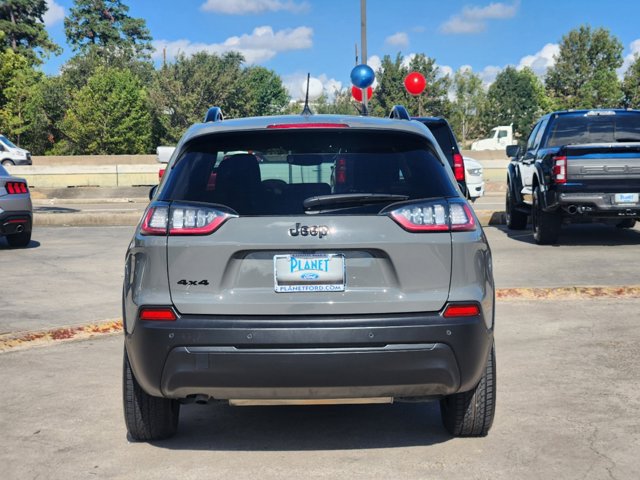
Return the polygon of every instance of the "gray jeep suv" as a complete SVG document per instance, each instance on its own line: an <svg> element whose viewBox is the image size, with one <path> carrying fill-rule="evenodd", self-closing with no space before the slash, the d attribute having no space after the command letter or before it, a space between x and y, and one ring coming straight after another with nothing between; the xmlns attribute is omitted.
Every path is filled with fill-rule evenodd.
<svg viewBox="0 0 640 480"><path fill-rule="evenodd" d="M223 120L216 114L213 121L192 126L182 138L127 250L123 294L125 345L123 379L125 421L131 439L145 441L170 437L177 431L180 405L187 402L227 401L232 405L351 403L439 400L444 426L454 436L484 436L490 429L495 409L494 290L490 247L479 223L457 187L452 171L429 129L415 121L347 116L304 115Z"/></svg>

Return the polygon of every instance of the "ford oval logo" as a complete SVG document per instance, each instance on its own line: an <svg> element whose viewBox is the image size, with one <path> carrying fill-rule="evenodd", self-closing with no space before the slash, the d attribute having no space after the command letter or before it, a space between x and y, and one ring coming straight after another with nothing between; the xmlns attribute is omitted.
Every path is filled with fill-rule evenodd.
<svg viewBox="0 0 640 480"><path fill-rule="evenodd" d="M301 274L301 279L306 280L317 280L319 277L319 275L315 273L305 273Z"/></svg>

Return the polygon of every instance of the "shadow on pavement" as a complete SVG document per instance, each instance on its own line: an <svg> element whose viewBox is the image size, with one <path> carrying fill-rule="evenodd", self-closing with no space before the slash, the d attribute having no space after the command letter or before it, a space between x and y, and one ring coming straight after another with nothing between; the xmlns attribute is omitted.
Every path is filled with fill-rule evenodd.
<svg viewBox="0 0 640 480"><path fill-rule="evenodd" d="M7 242L5 237L1 236L0 237L0 251L5 250L20 250L33 249L37 248L41 246L40 242L32 240L30 242L26 247L17 247L15 248L10 246Z"/></svg>
<svg viewBox="0 0 640 480"><path fill-rule="evenodd" d="M372 449L431 445L445 442L452 438L441 425L438 401L428 403L381 405L288 406L284 407L232 407L222 403L207 405L182 405L178 433L174 438L152 443L158 447L173 450L258 451L292 451Z"/></svg>
<svg viewBox="0 0 640 480"><path fill-rule="evenodd" d="M563 225L557 243L551 246L557 247L578 246L610 246L633 245L640 245L640 231L637 227L633 229L623 229L608 225L595 223L593 224L581 224ZM530 244L535 244L529 224L525 230L509 230L505 225L495 225L491 228L495 228L505 233L508 237L520 242Z"/></svg>
<svg viewBox="0 0 640 480"><path fill-rule="evenodd" d="M78 209L64 207L54 206L37 206L33 208L34 213L74 213L81 211Z"/></svg>

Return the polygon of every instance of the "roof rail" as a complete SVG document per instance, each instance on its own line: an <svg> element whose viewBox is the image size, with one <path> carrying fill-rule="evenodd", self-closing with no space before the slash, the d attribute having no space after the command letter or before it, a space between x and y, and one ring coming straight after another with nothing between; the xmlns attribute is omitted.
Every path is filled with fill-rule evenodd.
<svg viewBox="0 0 640 480"><path fill-rule="evenodd" d="M214 106L209 108L205 116L204 121L205 123L212 122L218 122L223 121L224 118L222 112L221 108L219 107Z"/></svg>
<svg viewBox="0 0 640 480"><path fill-rule="evenodd" d="M411 119L409 114L406 108L402 105L395 105L392 109L389 115L389 118L400 119L405 120L409 120Z"/></svg>

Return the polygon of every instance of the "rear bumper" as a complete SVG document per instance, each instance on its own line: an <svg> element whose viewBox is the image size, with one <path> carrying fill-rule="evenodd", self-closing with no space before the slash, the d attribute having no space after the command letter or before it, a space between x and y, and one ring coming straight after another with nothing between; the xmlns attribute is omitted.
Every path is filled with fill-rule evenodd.
<svg viewBox="0 0 640 480"><path fill-rule="evenodd" d="M308 399L382 397L437 397L473 388L481 377L493 340L493 331L487 330L483 316L445 319L436 312L387 316L356 316L348 318L320 317L288 318L260 317L217 317L183 316L173 323L137 321L133 332L126 334L125 345L136 379L150 395L177 398L199 395L217 399Z"/></svg>
<svg viewBox="0 0 640 480"><path fill-rule="evenodd" d="M640 203L635 203L623 204L615 202L615 193L559 193L557 197L558 205L570 214L576 214L597 217L623 217L636 218L640 217Z"/></svg>
<svg viewBox="0 0 640 480"><path fill-rule="evenodd" d="M32 214L28 211L13 211L9 212L0 213L0 235L10 235L24 232L28 232L32 230Z"/></svg>

